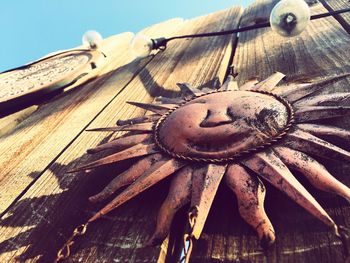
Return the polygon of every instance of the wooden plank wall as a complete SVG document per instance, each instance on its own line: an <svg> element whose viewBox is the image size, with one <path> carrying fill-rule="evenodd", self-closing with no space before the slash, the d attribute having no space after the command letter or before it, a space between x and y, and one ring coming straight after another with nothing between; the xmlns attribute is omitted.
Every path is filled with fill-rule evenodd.
<svg viewBox="0 0 350 263"><path fill-rule="evenodd" d="M231 36L202 40L185 40L171 43L166 51L158 54L150 60L132 63L128 60L114 64L115 70L91 83L75 89L42 107L24 122L11 134L2 138L1 147L5 153L1 158L4 169L2 173L1 188L10 190L2 192L2 216L0 233L0 261L21 261L28 260L50 262L75 226L90 217L101 205L93 206L88 204L87 197L102 188L113 175L118 173L118 166L104 174L100 171L92 174L65 174L68 170L79 164L92 159L84 154L87 148L93 147L106 140L106 134L83 132L86 127L112 126L118 118L127 118L142 114L135 107L125 104L126 101L151 101L155 95L178 95L176 83L183 81L196 85L206 83L216 77L223 80L232 52L233 40ZM91 262L111 262L115 259L120 261L153 262L159 257L159 248L144 248L142 245L149 236L154 225L155 215L164 196L164 183L158 188L131 202L95 225L77 247L77 252L71 260L76 261L82 259ZM151 28L146 34L155 37L171 34L185 34L209 31L225 30L238 26L242 8L234 8L187 21L173 20ZM128 34L125 39L125 47L116 54L130 56L129 51L126 46L130 39ZM115 39L122 42L124 39Z"/></svg>
<svg viewBox="0 0 350 263"><path fill-rule="evenodd" d="M283 85L316 80L324 77L350 71L350 65L343 55L349 54L349 35L344 24L333 18L328 18L311 22L306 31L294 38L282 38L267 28L240 34L236 47L236 37L218 37L207 39L186 40L171 42L166 51L141 61L135 61L127 46L133 34L127 32L104 41L103 50L108 56L108 61L99 73L100 77L86 84L78 86L42 105L12 132L0 138L1 157L0 162L0 262L51 262L58 250L75 226L83 222L104 204L90 205L86 198L102 189L120 170L127 168L128 163L101 169L92 173L66 174L70 169L95 158L85 154L85 150L118 136L105 133L87 133L84 129L113 125L117 119L136 116L145 112L125 104L125 100L148 102L158 95L178 96L177 82L187 82L196 86L208 85L213 78L217 77L222 81L231 62L238 74L237 80L241 84L252 78L262 79L279 70L287 75ZM223 184L219 190L201 238L195 245L191 262L343 262L343 255L340 243L324 226L273 188L268 187L266 205L277 234L277 243L266 255L261 251L254 232L239 217L235 198ZM169 261L173 247L168 239L161 247L145 248L143 244L154 228L156 213L167 191L169 181L165 180L91 226L87 234L78 240L69 262L157 262ZM244 10L238 7L186 21L175 19L148 28L143 31L152 37L225 30L267 20L271 9L276 1L260 0ZM350 225L349 206L336 197L315 190L300 177L302 181L327 209L339 224ZM350 167L336 163L327 163L327 167L342 180L350 186L349 172ZM329 87L328 91L349 91L349 80L343 80ZM327 0L327 10L348 7L347 1ZM174 236L180 236L183 217L179 216L175 221ZM326 12L325 6L315 2L312 6L312 13ZM350 128L349 120L338 120L337 125ZM344 14L343 19L347 23L349 16Z"/></svg>
<svg viewBox="0 0 350 263"><path fill-rule="evenodd" d="M266 210L274 225L277 237L276 244L268 253L266 257L258 244L254 233L239 217L236 204L233 195L223 186L217 197L202 236L196 245L193 254L193 262L213 262L222 260L229 262L343 262L343 252L339 240L315 219L280 193L271 187L267 187ZM274 72L279 71L287 75L283 85L291 85L302 81L308 82L349 71L350 67L348 59L344 59L345 54L350 54L349 35L335 18L327 18L311 22L305 31L299 36L292 38L285 38L277 35L269 29L261 29L240 34L233 61L233 65L238 74L237 79L240 84L252 78L264 79ZM317 198L338 223L349 225L350 207L342 200L314 189L298 173L298 177ZM276 1L259 0L254 4L245 9L241 22L241 26L267 20L270 12ZM341 180L350 186L350 180L348 176L350 171L347 165L326 161L328 168ZM327 87L327 92L342 91L349 91L349 78ZM315 14L328 11L320 4L316 3L311 6L312 13ZM350 123L347 119L338 120L337 125L350 128Z"/></svg>
<svg viewBox="0 0 350 263"><path fill-rule="evenodd" d="M30 185L50 164L89 124L114 97L118 95L121 91L149 60L149 59L136 63L132 63L134 56L129 50L129 43L133 37L133 33L126 33L108 38L102 43L101 50L107 54L107 60L99 71L99 78L73 90L73 86L70 91L44 105L37 111L24 121L10 134L2 136L0 140L0 146L3 152L0 162L2 168L0 172L0 185L8 191L0 193L0 212L4 211L24 189ZM182 19L175 19L145 30L146 34L157 36L170 33L182 24ZM34 172L28 175L28 171ZM15 189L10 185L16 185Z"/></svg>

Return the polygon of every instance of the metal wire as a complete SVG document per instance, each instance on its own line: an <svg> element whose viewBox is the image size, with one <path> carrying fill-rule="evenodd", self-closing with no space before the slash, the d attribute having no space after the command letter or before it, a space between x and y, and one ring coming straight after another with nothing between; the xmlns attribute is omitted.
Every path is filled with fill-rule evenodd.
<svg viewBox="0 0 350 263"><path fill-rule="evenodd" d="M226 35L243 32L252 30L257 29L270 27L270 23L269 22L265 22L244 27L242 27L230 30L215 32L210 32L197 34L193 34L178 36L171 37L166 39L165 40L166 43L172 40L178 39L191 38L209 37L216 36ZM350 8L344 8L346 9L342 9L310 16L310 20L314 20L327 17L336 15L348 12L350 12Z"/></svg>

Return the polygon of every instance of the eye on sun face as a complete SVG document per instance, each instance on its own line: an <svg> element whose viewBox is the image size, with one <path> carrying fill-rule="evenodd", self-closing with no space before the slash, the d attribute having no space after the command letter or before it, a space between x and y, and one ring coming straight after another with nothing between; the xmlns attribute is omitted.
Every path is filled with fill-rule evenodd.
<svg viewBox="0 0 350 263"><path fill-rule="evenodd" d="M311 194L297 180L288 168L292 168L302 173L313 186L324 191L336 193L350 201L350 189L330 174L323 165L316 161L312 156L319 156L346 162L350 162L350 153L322 139L324 135L337 137L349 142L350 132L337 127L315 124L319 120L350 115L350 108L344 99L344 92L327 95L314 95L326 84L350 75L348 73L319 82L288 89L275 87L284 75L278 72L259 83L248 82L239 88L227 82L218 90L207 92L182 84L178 84L183 93L183 98L159 98L158 103L150 104L131 102L136 106L152 112L152 114L118 122L116 127L93 129L97 131L128 131L126 135L87 151L91 153L99 152L107 149L114 150L113 154L78 168L72 172L95 168L99 166L124 160L139 157L131 167L117 176L104 190L89 199L94 202L104 200L123 186L130 185L126 189L91 218L89 222L94 221L168 176L172 177L169 193L160 209L155 231L148 244L158 244L168 235L172 220L178 209L189 203L191 216L195 218L190 235L195 238L199 238L220 182L227 184L237 196L239 212L242 218L255 229L262 246L267 247L275 241L275 231L264 209L265 188L261 178L286 194L294 201L331 228L337 235L339 229L337 225Z"/></svg>

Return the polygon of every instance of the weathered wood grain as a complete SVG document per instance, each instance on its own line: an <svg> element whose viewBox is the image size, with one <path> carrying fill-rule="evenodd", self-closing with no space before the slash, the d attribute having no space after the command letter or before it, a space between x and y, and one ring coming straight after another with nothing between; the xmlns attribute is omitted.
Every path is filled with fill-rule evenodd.
<svg viewBox="0 0 350 263"><path fill-rule="evenodd" d="M349 50L348 39L348 35L341 27L333 17L311 21L306 30L300 35L293 38L288 38L282 37L275 33L269 28L249 31L241 34L233 64L239 74L238 79L240 83L252 78L257 77L261 79L265 78L273 72L278 71L283 72L287 75L286 80L287 82L312 80L312 78L340 73L349 70L349 65L342 55L347 54ZM244 15L241 24L242 26L253 23L257 20L267 19L269 15L269 11L272 5L270 2L265 1L263 2L259 1L248 7L245 11L247 15ZM313 14L327 12L320 4L314 4L311 8Z"/></svg>
<svg viewBox="0 0 350 263"><path fill-rule="evenodd" d="M30 261L50 262L75 226L85 221L100 205L88 206L87 197L98 191L128 163L87 174L66 174L67 171L93 158L83 154L87 149L115 136L108 136L108 133L94 133L84 132L76 135L73 141L63 148L58 157L44 167L34 163L39 161L34 159L26 172L16 172L19 180L31 170L35 174L36 180L3 216L0 222L0 261ZM86 117L86 112L95 105L86 105L77 111L91 122L86 124L89 128L112 125L117 119L133 117L144 112L124 103L127 101L151 102L154 96L161 95L175 96L179 93L176 83L182 81L197 85L208 82L215 77L223 78L229 62L233 41L232 36L207 39L178 41L171 42L166 51L157 54L117 96L109 97L109 102L96 117ZM157 210L167 189L167 181L149 191L92 225L87 234L78 241L71 261L96 262L156 262L160 252L159 247L151 248L143 248L144 241L150 236ZM221 30L237 27L241 13L240 7L227 10L185 22L176 34ZM119 83L119 71L111 73L110 84ZM29 125L23 123L23 131ZM47 152L41 150L41 158ZM20 165L18 163L13 165L14 169ZM159 30L169 30L168 26ZM21 164L23 170L27 167ZM58 133L64 136L65 132ZM51 142L45 146L50 147ZM58 134L52 137L57 138Z"/></svg>
<svg viewBox="0 0 350 263"><path fill-rule="evenodd" d="M195 245L192 262L343 262L343 252L340 242L329 229L324 226L302 209L293 203L281 193L271 187L266 182L267 188L266 209L275 228L277 237L276 245L269 250L266 257L257 242L254 231L250 229L240 218L237 212L237 205L232 193L223 185L219 190L201 239ZM310 22L306 31L299 36L292 38L280 37L269 29L261 29L240 34L233 62L235 69L238 73L238 80L240 84L256 77L262 80L278 70L288 76L281 84L287 85L296 82L311 81L349 71L350 65L344 54L349 54L350 49L349 42L350 38L348 34L334 18L327 18ZM331 195L316 191L301 175L296 173L297 177L311 192L327 210L337 223L349 225L350 207L343 201ZM246 9L242 17L241 26L266 21L275 2L260 0ZM328 161L327 166L337 178L350 185L348 164L332 163ZM349 90L349 78L334 84L327 86L326 93ZM311 8L313 14L327 12L320 4L314 4ZM331 123L349 128L349 122L344 119Z"/></svg>
<svg viewBox="0 0 350 263"><path fill-rule="evenodd" d="M4 135L9 133L16 128L16 126L24 120L39 108L38 107L37 105L33 105L31 106L26 108L18 112L12 114L3 118L1 118L0 127L0 137Z"/></svg>
<svg viewBox="0 0 350 263"><path fill-rule="evenodd" d="M110 37L105 40L106 44L100 47L107 56L106 62L97 73L100 77L82 86L70 87L70 90L46 103L19 125L9 134L3 135L0 139L0 164L2 168L0 172L0 188L7 191L0 191L0 213L4 211L52 162L86 127L130 81L152 58L139 61L133 61L135 57L128 47L133 36L132 32ZM182 19L174 19L145 30L146 34L157 37L161 34L169 34L182 24Z"/></svg>
<svg viewBox="0 0 350 263"><path fill-rule="evenodd" d="M333 11L342 9L349 8L349 1L345 0L319 0L328 11ZM344 30L346 30L350 35L350 12L349 12L338 15L335 15L334 18L343 26Z"/></svg>
<svg viewBox="0 0 350 263"><path fill-rule="evenodd" d="M100 205L89 205L86 199L104 186L109 180L126 167L128 163L110 167L87 174L65 174L68 170L94 158L83 155L86 149L117 136L106 133L93 133L81 132L84 127L93 128L112 125L117 118L133 117L144 112L126 104L126 100L149 102L157 95L177 96L178 92L175 82L188 82L194 85L201 85L216 76L222 80L227 68L232 49L228 38L203 39L173 42L164 53L159 54L121 91L113 90L114 82L123 83L124 70L134 69L134 65L112 72L96 81L90 92L105 86L98 81L105 78L112 96L107 93L94 97L103 100L97 113L88 115L87 110L98 108L95 101L85 99L83 91L74 98L89 101L79 108L71 106L59 122L51 126L55 119L50 117L52 108L46 105L40 109L41 113L31 127L31 122L21 124L17 129L18 135L24 136L38 125L41 115L47 118L48 132L43 126L30 136L32 142L16 137L9 141L16 146L8 160L8 164L23 169L11 174L11 180L3 186L0 178L0 190L13 191L18 183L21 195L3 216L0 222L0 261L29 261L50 262L57 250L77 224L84 222ZM202 237L195 245L192 262L342 262L343 255L340 243L330 231L273 188L268 187L266 206L277 233L277 243L265 256L259 246L254 232L240 219L232 192L223 185L219 190ZM335 19L328 18L313 22L301 36L290 39L280 37L266 29L241 34L233 63L239 74L238 79L240 83L256 76L263 79L278 69L287 75L285 86L294 82L310 81L349 70L349 65L344 56L349 53L349 37ZM78 240L75 253L69 261L96 262L163 262L177 252L171 252L174 242L180 242L183 216L176 222L172 232L177 238L170 238L159 248L143 248L144 241L151 235L157 210L167 190L168 182L166 181L123 206L92 226L86 236ZM238 9L233 10L186 22L177 34L229 29L235 27L240 17ZM342 200L315 190L298 174L300 179L322 203L338 223L350 225L349 208ZM273 3L269 1L260 1L246 10L243 17L242 25L266 20ZM349 167L338 163L327 163L328 168L339 178L349 185L350 181L348 177ZM349 82L344 80L327 88L325 92L348 91ZM69 116L71 110L84 116L76 128ZM349 122L342 119L335 122L336 125L349 128ZM313 5L313 13L325 12L321 5ZM22 155L18 152L19 147L33 147ZM57 132L46 142L42 142L50 132ZM54 138L60 138L59 146L53 147ZM16 163L17 154L26 161ZM57 99L73 96L76 90ZM15 192L8 200L8 206L16 196ZM77 89L84 90L92 84L87 84ZM32 172L36 179L26 178ZM66 130L73 131L66 139ZM129 76L134 76L139 71L132 71ZM140 71L148 60L138 67ZM35 159L29 158L32 152ZM61 106L58 102L53 108ZM89 104L92 109L85 109Z"/></svg>

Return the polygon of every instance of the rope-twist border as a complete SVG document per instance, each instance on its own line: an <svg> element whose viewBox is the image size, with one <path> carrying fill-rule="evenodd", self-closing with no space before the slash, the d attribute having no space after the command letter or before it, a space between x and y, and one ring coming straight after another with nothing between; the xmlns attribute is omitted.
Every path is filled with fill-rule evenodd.
<svg viewBox="0 0 350 263"><path fill-rule="evenodd" d="M262 144L254 148L248 149L237 154L231 157L223 158L204 158L192 157L178 154L167 149L167 147L162 144L159 138L159 130L162 124L169 115L177 109L189 102L200 97L215 93L223 92L227 92L231 90L217 90L198 95L194 95L193 97L187 99L185 98L183 102L174 107L170 109L164 114L160 117L158 121L155 123L153 136L156 144L160 149L169 155L173 157L187 161L201 162L210 163L221 163L231 161L235 161L239 158L246 157L247 155L261 151L274 144L281 140L287 133L290 129L294 122L294 111L292 106L289 101L282 97L273 93L267 91L253 90L247 90L249 91L263 94L268 95L273 97L283 104L287 108L288 118L287 123L282 131Z"/></svg>

